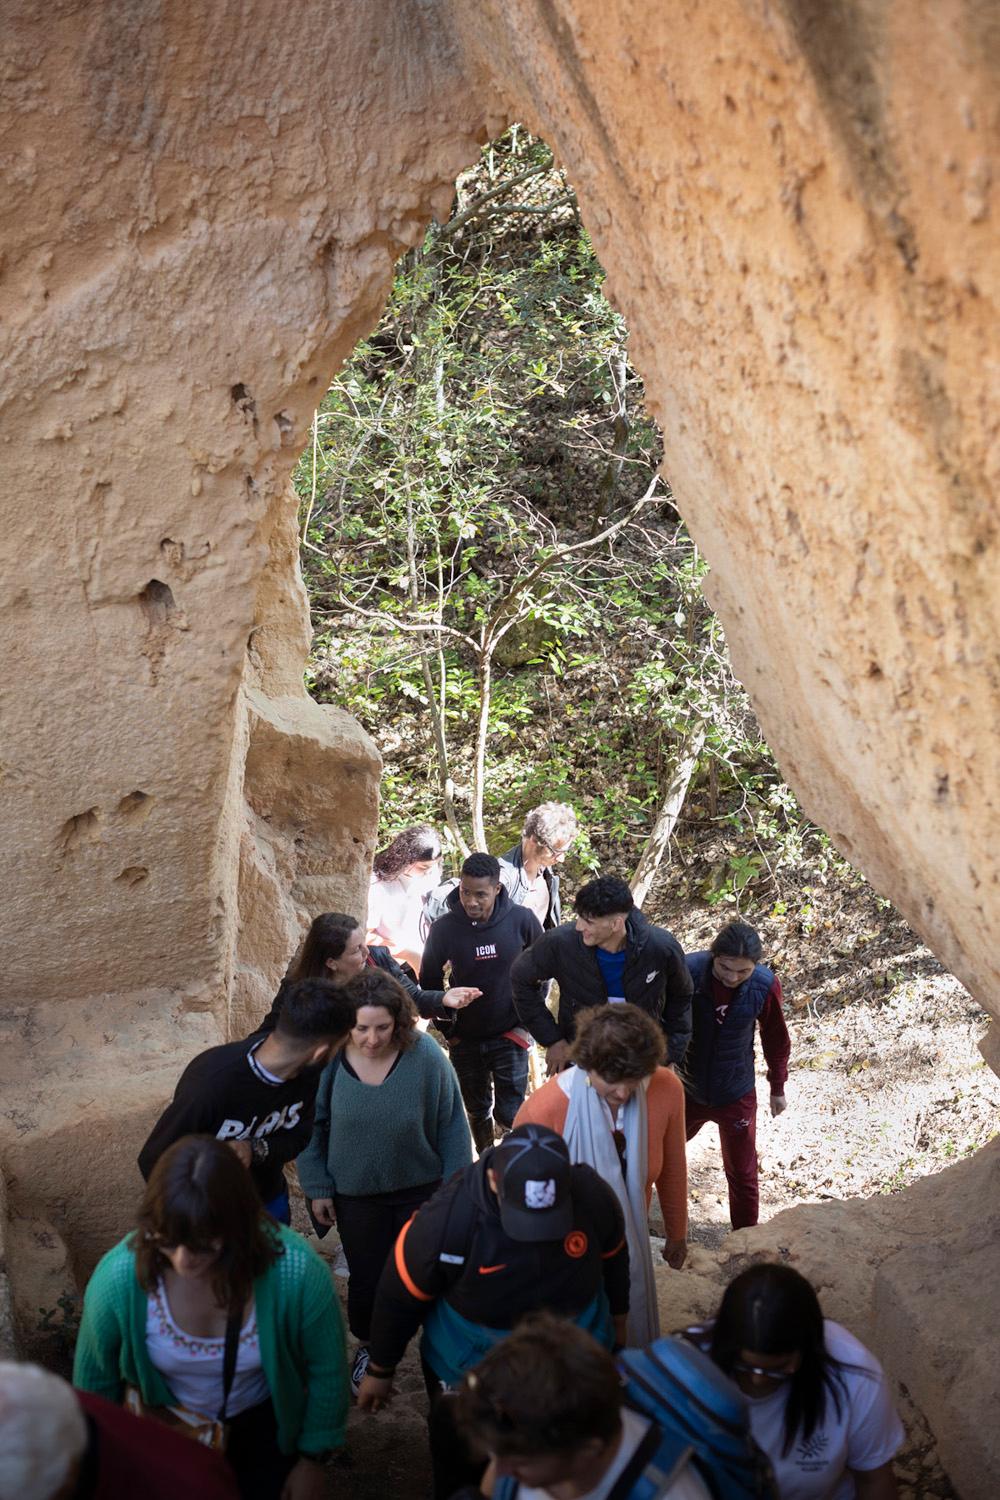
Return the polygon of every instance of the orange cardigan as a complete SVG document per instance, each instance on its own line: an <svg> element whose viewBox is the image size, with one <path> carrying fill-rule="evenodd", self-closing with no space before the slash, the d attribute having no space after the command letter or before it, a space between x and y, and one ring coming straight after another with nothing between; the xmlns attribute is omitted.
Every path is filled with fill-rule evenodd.
<svg viewBox="0 0 1000 1500"><path fill-rule="evenodd" d="M652 1189L655 1182L668 1241L684 1241L687 1236L687 1185L684 1096L683 1086L675 1074L665 1067L658 1067L652 1077L646 1095L649 1130L648 1155L647 1204L651 1201ZM562 1135L566 1123L569 1099L554 1076L526 1099L515 1117L514 1127L529 1123L543 1124Z"/></svg>

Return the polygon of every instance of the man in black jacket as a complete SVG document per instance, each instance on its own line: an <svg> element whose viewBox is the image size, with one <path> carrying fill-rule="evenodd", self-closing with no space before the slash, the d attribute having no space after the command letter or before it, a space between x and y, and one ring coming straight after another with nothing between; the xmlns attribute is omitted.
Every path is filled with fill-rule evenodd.
<svg viewBox="0 0 1000 1500"><path fill-rule="evenodd" d="M449 1035L449 1051L458 1078L477 1150L481 1152L494 1143L494 1115L501 1127L510 1128L527 1091L529 1037L521 1030L511 997L510 970L515 959L543 933L538 920L528 908L514 904L501 886L499 860L487 854L475 853L465 860L458 888L448 898L446 912L430 927L421 962L420 985L434 992L443 989L445 967L449 967L451 985L475 987L482 993L467 1005L453 1012L454 1020Z"/></svg>
<svg viewBox="0 0 1000 1500"><path fill-rule="evenodd" d="M647 1012L662 1025L668 1041L668 1062L682 1063L690 1038L692 981L680 946L671 933L648 922L635 906L628 884L616 876L602 876L582 886L575 898L577 920L547 933L515 961L511 974L513 1000L520 1022L547 1051L547 1069L551 1075L566 1066L577 1013L594 1005L627 1001ZM560 985L558 1017L553 1017L545 1003L546 986L553 979Z"/></svg>
<svg viewBox="0 0 1000 1500"><path fill-rule="evenodd" d="M146 1180L163 1151L186 1134L208 1134L229 1142L251 1174L267 1210L285 1224L291 1219L283 1166L303 1152L312 1135L314 1107L321 1070L346 1041L355 1022L356 1005L328 980L303 980L289 986L273 1031L209 1049L195 1057L181 1075L172 1101L154 1127L137 1160Z"/></svg>
<svg viewBox="0 0 1000 1500"><path fill-rule="evenodd" d="M607 1347L624 1341L629 1297L628 1251L620 1205L613 1190L588 1165L571 1164L565 1141L548 1127L532 1124L519 1127L439 1190L403 1228L380 1278L371 1328L371 1359L359 1393L359 1409L376 1411L390 1399L393 1373L415 1331L423 1324L422 1365L431 1402L430 1425L436 1496L442 1499L476 1475L475 1465L471 1471L442 1394L454 1388L464 1373L526 1313L544 1307L587 1329Z"/></svg>

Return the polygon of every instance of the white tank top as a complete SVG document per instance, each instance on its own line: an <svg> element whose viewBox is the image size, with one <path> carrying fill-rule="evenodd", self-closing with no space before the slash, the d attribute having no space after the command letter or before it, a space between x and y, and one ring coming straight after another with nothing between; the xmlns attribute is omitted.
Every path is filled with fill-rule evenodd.
<svg viewBox="0 0 1000 1500"><path fill-rule="evenodd" d="M216 1418L222 1403L225 1338L198 1338L181 1330L173 1319L162 1278L147 1299L146 1335L148 1355L152 1364L168 1385L177 1403L211 1419ZM256 1317L256 1307L254 1303L240 1332L235 1372L227 1405L227 1416L231 1417L268 1399L270 1394L261 1362Z"/></svg>

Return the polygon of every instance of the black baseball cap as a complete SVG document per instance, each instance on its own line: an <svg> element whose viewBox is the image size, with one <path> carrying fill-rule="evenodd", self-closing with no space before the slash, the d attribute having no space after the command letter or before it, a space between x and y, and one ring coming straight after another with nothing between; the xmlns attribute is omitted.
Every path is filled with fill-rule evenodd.
<svg viewBox="0 0 1000 1500"><path fill-rule="evenodd" d="M544 1125L527 1124L512 1130L494 1149L490 1165L496 1174L501 1225L506 1233L515 1241L532 1242L563 1239L573 1227L570 1156L564 1138Z"/></svg>

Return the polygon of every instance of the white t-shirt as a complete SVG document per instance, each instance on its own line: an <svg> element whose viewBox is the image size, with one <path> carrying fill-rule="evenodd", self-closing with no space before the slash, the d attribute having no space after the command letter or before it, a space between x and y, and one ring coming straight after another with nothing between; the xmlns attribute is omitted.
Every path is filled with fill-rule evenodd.
<svg viewBox="0 0 1000 1500"><path fill-rule="evenodd" d="M597 1487L588 1492L580 1500L605 1500L636 1451L650 1426L649 1420L625 1406L622 1410L622 1437L617 1455ZM686 1468L663 1494L662 1500L711 1500L711 1496L700 1477L691 1468ZM517 1500L550 1500L549 1491L519 1485L516 1492Z"/></svg>
<svg viewBox="0 0 1000 1500"><path fill-rule="evenodd" d="M849 1331L834 1321L824 1320L826 1352L846 1366L833 1374L841 1412L827 1388L823 1419L807 1441L797 1437L784 1455L784 1413L789 1391L786 1384L762 1398L748 1397L752 1436L772 1463L781 1500L853 1500L857 1488L848 1470L872 1471L890 1461L904 1441L904 1429L894 1408L880 1363Z"/></svg>
<svg viewBox="0 0 1000 1500"><path fill-rule="evenodd" d="M549 912L550 900L550 892L543 871L539 870L533 879L528 878L526 871L522 868L520 874L522 893L520 904L532 911L543 928Z"/></svg>
<svg viewBox="0 0 1000 1500"><path fill-rule="evenodd" d="M424 897L439 881L440 873L436 868L427 875L402 875L394 880L383 881L372 875L369 889L367 921L369 934L375 934L373 941L386 945L395 958L401 953L417 955L418 961L425 943L420 928L420 920Z"/></svg>

